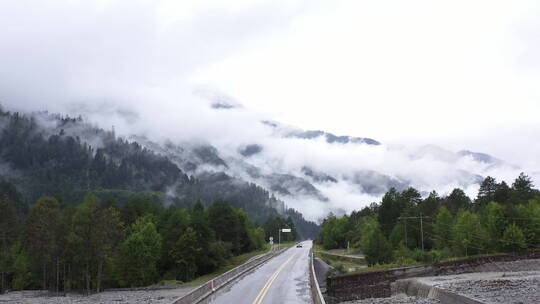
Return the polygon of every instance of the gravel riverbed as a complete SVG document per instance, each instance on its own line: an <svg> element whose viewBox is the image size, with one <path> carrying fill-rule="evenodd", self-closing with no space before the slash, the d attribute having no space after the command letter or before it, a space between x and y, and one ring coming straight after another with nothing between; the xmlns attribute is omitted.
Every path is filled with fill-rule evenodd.
<svg viewBox="0 0 540 304"><path fill-rule="evenodd" d="M473 268L474 273L469 273L431 277L421 277L415 279L420 282L472 298L487 304L540 304L540 259L529 259L506 262L496 262L479 265ZM431 299L412 297L408 297L400 293L389 298L368 299L346 302L342 302L349 304L432 304L441 303L436 299Z"/></svg>
<svg viewBox="0 0 540 304"><path fill-rule="evenodd" d="M339 304L438 304L441 302L437 299L420 298L414 297L409 297L402 295L398 295L388 298L373 298L353 301L343 302Z"/></svg>
<svg viewBox="0 0 540 304"><path fill-rule="evenodd" d="M482 276L478 277L473 274L467 276L468 279L442 284L437 284L440 288L476 299L488 304L536 304L540 303L540 272L520 272L516 273L491 273L491 276Z"/></svg>
<svg viewBox="0 0 540 304"><path fill-rule="evenodd" d="M152 290L123 290L107 291L87 296L79 294L66 294L66 296L50 296L47 292L39 291L15 291L0 295L0 303L29 304L109 304L125 304L129 303L140 304L169 304L175 299L185 294L195 287L179 287L181 288Z"/></svg>

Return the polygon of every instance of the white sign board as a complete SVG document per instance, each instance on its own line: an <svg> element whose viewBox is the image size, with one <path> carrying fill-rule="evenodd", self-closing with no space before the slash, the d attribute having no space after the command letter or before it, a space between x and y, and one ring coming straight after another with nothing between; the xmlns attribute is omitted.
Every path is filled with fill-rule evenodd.
<svg viewBox="0 0 540 304"><path fill-rule="evenodd" d="M287 229L282 229L282 232L285 232L283 233L287 232L291 232L291 229L289 228L285 228Z"/></svg>
<svg viewBox="0 0 540 304"><path fill-rule="evenodd" d="M273 241L273 237L271 235L269 238L269 241Z"/></svg>

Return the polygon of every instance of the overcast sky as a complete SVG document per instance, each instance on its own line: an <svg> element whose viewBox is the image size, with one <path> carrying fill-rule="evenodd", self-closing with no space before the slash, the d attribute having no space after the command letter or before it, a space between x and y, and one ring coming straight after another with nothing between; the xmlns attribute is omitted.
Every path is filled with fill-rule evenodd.
<svg viewBox="0 0 540 304"><path fill-rule="evenodd" d="M213 118L200 105L202 96L192 93L208 90L228 95L256 113L257 118L266 117L306 129L322 129L338 134L371 137L388 144L437 144L454 150L467 149L486 152L520 165L531 171L540 171L540 19L539 1L441 1L341 0L325 1L309 0L257 1L149 0L99 1L55 0L1 0L0 8L0 100L4 105L24 109L97 113L102 120L109 114L112 118L102 123L119 125L122 131L142 132L154 126L162 130L178 130L178 123L188 121L193 136L218 136L223 130L221 125L209 125L204 122ZM119 112L128 120L124 124L115 117ZM244 125L227 132L247 132Z"/></svg>

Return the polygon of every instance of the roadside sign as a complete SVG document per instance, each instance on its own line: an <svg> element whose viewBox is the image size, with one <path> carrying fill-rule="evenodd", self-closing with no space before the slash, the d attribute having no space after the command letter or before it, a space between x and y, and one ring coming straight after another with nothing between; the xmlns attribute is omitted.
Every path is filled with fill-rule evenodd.
<svg viewBox="0 0 540 304"><path fill-rule="evenodd" d="M285 233L286 232L291 232L291 229L289 228L284 229L280 230Z"/></svg>
<svg viewBox="0 0 540 304"><path fill-rule="evenodd" d="M271 242L273 241L273 237L271 235L269 238L270 243Z"/></svg>

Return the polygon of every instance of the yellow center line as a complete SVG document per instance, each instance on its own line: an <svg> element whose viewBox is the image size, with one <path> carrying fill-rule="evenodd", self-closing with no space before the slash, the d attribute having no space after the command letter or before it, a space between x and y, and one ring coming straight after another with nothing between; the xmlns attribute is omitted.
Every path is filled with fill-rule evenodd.
<svg viewBox="0 0 540 304"><path fill-rule="evenodd" d="M261 304L269 289L272 284L276 279L279 274L285 267L295 256L297 254L294 254L277 269L263 287L260 292L252 303L253 304Z"/></svg>

